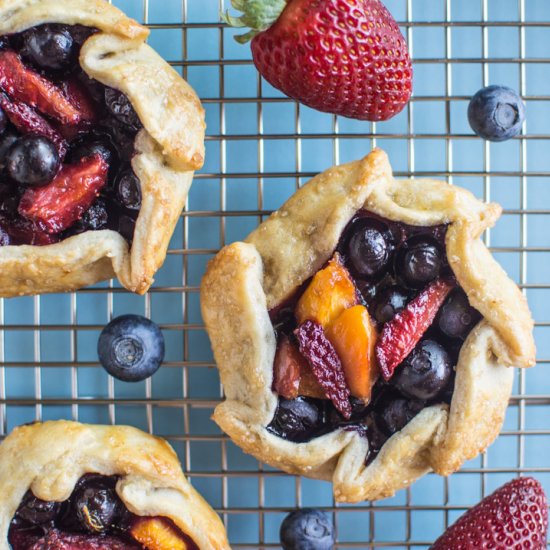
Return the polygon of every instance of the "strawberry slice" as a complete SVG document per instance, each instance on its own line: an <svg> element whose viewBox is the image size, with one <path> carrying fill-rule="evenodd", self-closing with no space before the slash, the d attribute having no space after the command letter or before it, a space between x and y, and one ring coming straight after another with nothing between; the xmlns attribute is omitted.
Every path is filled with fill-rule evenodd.
<svg viewBox="0 0 550 550"><path fill-rule="evenodd" d="M19 206L20 215L34 222L48 233L56 234L70 227L88 210L107 181L108 165L101 155L97 154L90 157L81 159L78 163L64 166L52 182L43 187L28 188L22 196Z"/></svg>
<svg viewBox="0 0 550 550"><path fill-rule="evenodd" d="M347 419L351 418L352 411L350 400L350 390L346 383L343 368L335 349L326 336L321 325L315 321L307 320L294 332L298 341L300 353L305 357L319 384L325 392L327 397L332 401L336 409Z"/></svg>
<svg viewBox="0 0 550 550"><path fill-rule="evenodd" d="M381 336L377 342L375 351L381 372L385 380L389 380L392 376L396 367L409 355L434 320L441 306L455 285L450 281L439 279L432 283L413 299L404 310L384 325Z"/></svg>
<svg viewBox="0 0 550 550"><path fill-rule="evenodd" d="M45 232L31 221L18 216L12 219L0 218L0 227L9 237L9 244L14 245L26 245L43 246L53 244L58 241L58 237Z"/></svg>
<svg viewBox="0 0 550 550"><path fill-rule="evenodd" d="M61 89L23 64L20 58L14 51L0 51L0 88L13 98L39 110L43 114L59 120L62 124L75 125L81 123L82 117L78 109L66 98Z"/></svg>
<svg viewBox="0 0 550 550"><path fill-rule="evenodd" d="M61 160L65 158L67 152L68 146L64 139L53 127L53 126L32 108L24 103L15 100L11 100L5 93L0 92L0 106L14 126L23 134L31 134L43 136L53 142L56 147Z"/></svg>
<svg viewBox="0 0 550 550"><path fill-rule="evenodd" d="M77 109L80 115L82 122L92 123L97 121L98 117L98 112L97 105L83 84L76 77L71 77L61 83L62 88L65 95L69 100Z"/></svg>
<svg viewBox="0 0 550 550"><path fill-rule="evenodd" d="M447 550L520 549L543 550L547 549L548 511L548 504L543 488L537 480L529 477L522 477L511 481L501 487L463 515L431 546L430 550Z"/></svg>

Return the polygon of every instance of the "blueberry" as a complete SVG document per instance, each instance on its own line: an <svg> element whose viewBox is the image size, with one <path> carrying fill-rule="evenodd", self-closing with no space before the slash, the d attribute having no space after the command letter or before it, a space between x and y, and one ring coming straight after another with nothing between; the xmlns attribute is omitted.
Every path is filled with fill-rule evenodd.
<svg viewBox="0 0 550 550"><path fill-rule="evenodd" d="M80 225L84 231L89 230L100 230L107 227L108 219L108 215L107 206L105 200L99 197L89 210L84 213L80 221Z"/></svg>
<svg viewBox="0 0 550 550"><path fill-rule="evenodd" d="M392 286L383 290L376 298L374 309L374 316L377 321L382 324L390 321L399 313L404 309L408 302L409 296L406 291L397 286Z"/></svg>
<svg viewBox="0 0 550 550"><path fill-rule="evenodd" d="M394 398L385 400L381 407L377 412L377 425L388 437L404 428L424 407L424 403L401 397Z"/></svg>
<svg viewBox="0 0 550 550"><path fill-rule="evenodd" d="M139 118L127 96L115 89L111 88L105 88L105 103L108 109L114 117L131 129L135 131L139 130L142 126Z"/></svg>
<svg viewBox="0 0 550 550"><path fill-rule="evenodd" d="M429 400L434 398L443 391L450 381L453 369L449 354L442 346L433 340L427 339L420 341L398 368L392 379L392 384L403 394L414 399Z"/></svg>
<svg viewBox="0 0 550 550"><path fill-rule="evenodd" d="M51 141L41 136L29 135L18 140L10 149L7 155L6 163L8 173L13 180L22 185L37 186L41 186L47 184L55 177L60 165L60 159L55 146Z"/></svg>
<svg viewBox="0 0 550 550"><path fill-rule="evenodd" d="M122 171L117 177L115 183L115 193L117 201L121 206L130 210L140 210L142 198L140 181L131 168L129 168Z"/></svg>
<svg viewBox="0 0 550 550"><path fill-rule="evenodd" d="M443 254L436 242L429 239L411 239L400 251L398 255L396 269L399 276L408 287L415 288L421 288L438 277L441 271L443 262Z"/></svg>
<svg viewBox="0 0 550 550"><path fill-rule="evenodd" d="M6 168L7 157L11 147L18 141L18 137L12 130L8 130L0 136L0 172Z"/></svg>
<svg viewBox="0 0 550 550"><path fill-rule="evenodd" d="M24 52L29 59L40 68L48 70L60 70L68 68L76 57L76 46L72 36L66 29L58 25L50 24L35 27L24 33L23 41Z"/></svg>
<svg viewBox="0 0 550 550"><path fill-rule="evenodd" d="M8 124L8 120L6 115L4 111L0 108L0 134L4 133L6 129Z"/></svg>
<svg viewBox="0 0 550 550"><path fill-rule="evenodd" d="M380 274L387 266L391 257L392 247L388 241L386 228L372 219L367 222L358 223L350 240L348 246L348 257L354 269L360 276L367 277L374 277Z"/></svg>
<svg viewBox="0 0 550 550"><path fill-rule="evenodd" d="M133 217L126 215L121 215L119 219L118 227L118 231L122 236L125 240L131 243L132 242L135 230L136 221Z"/></svg>
<svg viewBox="0 0 550 550"><path fill-rule="evenodd" d="M525 105L517 93L513 89L503 86L492 85L478 91L471 100L468 109L468 119L471 127L478 136L486 140L498 142L507 140L519 135L525 116Z"/></svg>
<svg viewBox="0 0 550 550"><path fill-rule="evenodd" d="M71 511L79 522L81 528L86 531L92 533L104 533L117 524L117 520L122 516L124 510L124 506L117 494L114 487L114 483L112 479L93 478L80 484L71 497Z"/></svg>
<svg viewBox="0 0 550 550"><path fill-rule="evenodd" d="M124 315L114 319L103 329L98 342L98 353L100 362L109 374L120 380L131 382L143 381L153 375L159 368L163 360L165 348L163 335L159 327L150 320L138 315Z"/></svg>
<svg viewBox="0 0 550 550"><path fill-rule="evenodd" d="M34 496L29 490L25 495L16 513L16 517L34 525L42 525L54 521L58 516L61 509L61 503L41 500Z"/></svg>
<svg viewBox="0 0 550 550"><path fill-rule="evenodd" d="M452 338L465 339L471 330L481 318L481 314L469 304L468 298L462 289L455 289L447 299L439 311L436 323L441 332Z"/></svg>
<svg viewBox="0 0 550 550"><path fill-rule="evenodd" d="M319 435L324 425L324 413L322 401L304 397L299 397L292 400L280 399L278 407L272 420L267 429L271 432L278 436L293 442L305 442Z"/></svg>
<svg viewBox="0 0 550 550"><path fill-rule="evenodd" d="M92 156L96 154L100 154L111 168L118 162L118 155L115 147L108 136L95 136L93 135L76 143L68 154L68 161L71 163L75 163L83 158Z"/></svg>
<svg viewBox="0 0 550 550"><path fill-rule="evenodd" d="M334 530L333 525L327 514L319 510L311 509L301 509L293 512L286 516L281 525L280 532L280 536L281 544L284 550L332 550L334 545Z"/></svg>

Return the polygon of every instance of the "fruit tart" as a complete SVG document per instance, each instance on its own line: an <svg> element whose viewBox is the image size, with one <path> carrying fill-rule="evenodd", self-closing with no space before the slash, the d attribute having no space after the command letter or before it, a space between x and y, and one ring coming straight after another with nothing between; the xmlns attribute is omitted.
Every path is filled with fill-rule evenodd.
<svg viewBox="0 0 550 550"><path fill-rule="evenodd" d="M2 490L0 509L0 550L36 550L46 548L69 550L229 550L225 529L219 517L192 487L183 475L177 456L165 441L130 427L89 425L65 421L55 421L22 426L16 429L0 444L0 486Z"/></svg>
<svg viewBox="0 0 550 550"><path fill-rule="evenodd" d="M169 241L182 210L196 169L202 167L204 156L204 111L194 91L145 41L150 32L104 0L0 0L0 252L0 297L71 290L116 276L128 290L144 294L151 285L154 274L165 258Z"/></svg>
<svg viewBox="0 0 550 550"><path fill-rule="evenodd" d="M202 312L227 397L215 410L214 419L238 445L261 460L289 472L333 481L336 500L353 502L386 498L431 470L446 476L485 449L499 433L511 392L514 370L510 366L525 367L534 364L533 322L524 296L491 256L479 237L501 214L499 205L480 202L470 192L443 182L423 179L396 180L385 152L376 149L364 159L330 169L311 180L244 241L228 245L211 261L201 287Z"/></svg>

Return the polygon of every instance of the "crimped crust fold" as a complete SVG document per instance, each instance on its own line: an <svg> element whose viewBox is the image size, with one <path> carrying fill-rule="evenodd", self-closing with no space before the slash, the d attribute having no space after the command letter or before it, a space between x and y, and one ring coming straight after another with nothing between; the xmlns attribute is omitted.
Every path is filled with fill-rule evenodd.
<svg viewBox="0 0 550 550"><path fill-rule="evenodd" d="M532 333L533 322L525 298L492 257L478 237L497 220L501 210L498 205L482 203L466 190L434 180L395 180L385 152L375 150L363 160L330 169L311 180L242 243L234 243L226 247L211 261L201 286L202 311L227 398L214 412L214 420L243 449L271 465L289 472L333 481L336 500L352 502L384 498L409 485L420 476L432 470L447 476L486 448L499 433L512 388L513 366L526 367L534 363L535 351ZM267 310L279 304L312 275L330 258L346 225L355 213L362 207L389 219L422 226L449 224L446 241L450 265L472 304L484 317L463 344L456 369L457 377L451 406L441 405L426 408L402 430L391 437L371 465L364 466L369 443L356 433L339 430L305 443L296 444L270 434L265 428L275 413L277 398L271 390L276 342Z"/></svg>
<svg viewBox="0 0 550 550"><path fill-rule="evenodd" d="M224 526L218 516L187 480L183 474L176 454L167 442L130 427L89 425L65 421L54 421L23 426L15 429L0 445L0 486L2 490L2 501L0 505L0 550L9 550L7 539L10 523L25 493L30 489L38 498L48 501L67 501L79 478L88 473L120 476L116 489L127 508L137 515L150 517L159 516L168 517L185 533L190 536L201 550L229 550L229 546Z"/></svg>

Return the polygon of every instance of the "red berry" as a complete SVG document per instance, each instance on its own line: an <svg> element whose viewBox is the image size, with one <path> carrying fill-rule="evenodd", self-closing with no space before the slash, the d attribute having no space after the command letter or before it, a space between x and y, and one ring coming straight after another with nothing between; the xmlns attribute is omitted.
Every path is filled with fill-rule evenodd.
<svg viewBox="0 0 550 550"><path fill-rule="evenodd" d="M458 519L433 545L430 550L483 550L487 549L502 550L522 549L543 550L547 548L548 504L544 492L539 482L532 478L524 477L512 480L484 499Z"/></svg>
<svg viewBox="0 0 550 550"><path fill-rule="evenodd" d="M387 120L401 111L409 101L412 90L412 68L406 42L395 20L385 6L378 0L291 0L271 27L256 35L251 42L254 63L264 78L287 95L314 109L361 120L380 121Z"/></svg>
<svg viewBox="0 0 550 550"><path fill-rule="evenodd" d="M410 353L415 347L434 320L441 306L454 286L450 281L438 279L427 287L410 302L403 311L399 313L390 321L385 324L375 350L381 372L385 380L389 380L392 376L395 369Z"/></svg>
<svg viewBox="0 0 550 550"><path fill-rule="evenodd" d="M350 400L350 390L346 383L343 368L335 349L325 335L322 326L316 322L307 319L295 332L299 346L300 352L306 359L320 385L325 391L326 395L333 403L336 409L347 419L351 418L352 411Z"/></svg>

